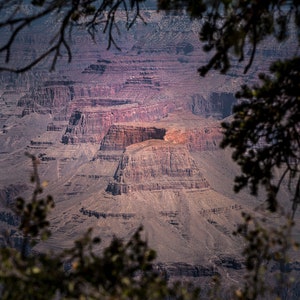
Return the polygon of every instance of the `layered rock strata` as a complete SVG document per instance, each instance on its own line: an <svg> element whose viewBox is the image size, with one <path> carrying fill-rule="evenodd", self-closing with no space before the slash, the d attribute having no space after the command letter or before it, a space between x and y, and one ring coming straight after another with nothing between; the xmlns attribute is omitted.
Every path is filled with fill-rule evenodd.
<svg viewBox="0 0 300 300"><path fill-rule="evenodd" d="M209 117L213 116L217 119L222 119L232 114L232 106L236 103L236 99L233 93L223 92L222 93L218 92L212 92L208 97L208 99L203 96L204 95L198 94L191 95L191 99L188 105L190 110L196 115L204 116L205 117Z"/></svg>
<svg viewBox="0 0 300 300"><path fill-rule="evenodd" d="M211 151L219 149L220 143L223 137L221 131L220 124L214 124L216 125L194 128L181 128L181 129L169 127L166 132L164 139L165 140L173 143L186 145L189 151Z"/></svg>
<svg viewBox="0 0 300 300"><path fill-rule="evenodd" d="M139 143L127 147L124 153L114 176L114 181L107 186L107 191L115 195L137 191L147 190L182 189L204 189L209 188L209 184L203 176L194 160L185 146L166 142L159 140L150 140Z"/></svg>
<svg viewBox="0 0 300 300"><path fill-rule="evenodd" d="M169 112L173 111L175 107L174 103L169 103L159 102L161 103L156 103L144 105L123 105L117 108L100 109L94 109L90 108L83 111L77 110L72 113L65 133L62 138L62 142L65 144L71 144L91 142L99 143L105 135L112 124L119 122L137 122L142 121L149 122L161 119L167 116Z"/></svg>
<svg viewBox="0 0 300 300"><path fill-rule="evenodd" d="M100 150L104 150L108 151L115 150L124 150L128 146L137 143L152 139L158 139L163 140L167 129L162 128L150 127L130 126L124 125L114 125L110 127L110 128L107 134L103 139L100 144Z"/></svg>
<svg viewBox="0 0 300 300"><path fill-rule="evenodd" d="M112 125L108 130L106 134L100 143L99 151L97 155L102 155L106 151L108 153L112 151L124 151L127 146L151 139L155 139L164 140L171 143L185 145L189 151L193 152L202 151L209 151L218 150L220 142L223 137L219 122L202 118L191 114L177 113L169 114L168 117L154 123L141 122L133 123L121 123ZM189 122L185 122L187 118ZM181 122L186 123L186 124L179 123Z"/></svg>

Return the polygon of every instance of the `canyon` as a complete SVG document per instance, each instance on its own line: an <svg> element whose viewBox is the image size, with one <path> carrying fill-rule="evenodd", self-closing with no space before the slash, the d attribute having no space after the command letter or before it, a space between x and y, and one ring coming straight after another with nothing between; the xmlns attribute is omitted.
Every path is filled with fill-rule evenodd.
<svg viewBox="0 0 300 300"><path fill-rule="evenodd" d="M49 72L44 64L23 75L0 73L0 224L18 244L20 239L16 232L16 227L19 221L12 211L15 198L20 195L28 198L32 191L30 182L31 164L25 152L36 155L39 160L39 175L45 183L44 193L54 196L56 206L50 216L52 235L47 242L37 244L34 251L41 252L47 249L56 250L68 247L89 228L93 228L94 234L101 237L100 252L115 235L127 241L141 224L145 237L158 254L156 268L173 278L206 279L218 274L224 275L231 284L241 279L245 266L241 256L242 238L233 234L241 220L241 211L252 211L262 204L263 197L252 197L246 190L236 195L233 191L233 179L240 169L231 161L231 151L218 148L222 138L221 122L229 120L232 108L236 100L234 95L240 84L255 82L255 74L267 69L267 61L280 56L282 49L273 49L272 53L266 52L267 45L258 49L258 59L247 75L241 75L241 66L234 66L228 75L222 75L213 71L204 78L199 77L196 69L207 60L207 54L202 51L198 36L199 24L187 16L171 16L148 9L145 13L147 26L139 23L128 32L123 32L118 39L123 51L115 49L106 50L106 39L100 35L95 45L84 33L78 31L73 46L73 59L69 65L63 59L54 72ZM25 52L31 58L30 50L38 46L43 34L41 30L34 33L32 38L22 42L16 50L18 56ZM295 236L300 236L300 229L296 228ZM2 236L0 243L5 243Z"/></svg>

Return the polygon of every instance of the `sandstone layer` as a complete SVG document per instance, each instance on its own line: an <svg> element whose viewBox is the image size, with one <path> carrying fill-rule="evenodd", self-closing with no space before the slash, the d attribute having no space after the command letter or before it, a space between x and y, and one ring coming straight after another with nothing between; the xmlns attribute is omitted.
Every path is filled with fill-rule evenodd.
<svg viewBox="0 0 300 300"><path fill-rule="evenodd" d="M111 125L118 122L137 122L142 120L148 122L158 120L164 117L166 117L169 112L174 110L174 104L161 102L163 103L156 103L144 105L124 105L118 108L102 109L91 109L91 108L81 111L74 111L71 116L67 127L65 133L62 137L62 142L65 144L71 144L88 142L99 143L107 132Z"/></svg>
<svg viewBox="0 0 300 300"><path fill-rule="evenodd" d="M107 191L115 195L119 195L123 193L129 193L135 191L142 191L146 190L151 191L169 189L175 190L180 189L204 189L209 187L208 183L201 173L196 163L185 146L157 140L150 140L129 146L124 153L114 176L114 181L107 186Z"/></svg>
<svg viewBox="0 0 300 300"><path fill-rule="evenodd" d="M166 133L166 131L164 128L148 127L140 127L138 122L136 126L120 125L114 125L110 127L107 133L100 143L100 150L108 151L115 150L124 150L127 146L148 140L153 139L158 139L163 140Z"/></svg>

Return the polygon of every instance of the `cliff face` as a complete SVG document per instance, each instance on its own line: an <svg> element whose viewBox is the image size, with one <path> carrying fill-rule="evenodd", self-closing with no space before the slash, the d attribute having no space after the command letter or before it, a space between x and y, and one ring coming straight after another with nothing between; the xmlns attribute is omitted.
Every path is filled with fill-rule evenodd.
<svg viewBox="0 0 300 300"><path fill-rule="evenodd" d="M74 96L74 89L71 82L63 82L46 82L40 86L31 88L31 90L19 100L17 105L31 111L43 113L52 113L56 114L60 112L72 100Z"/></svg>
<svg viewBox="0 0 300 300"><path fill-rule="evenodd" d="M121 125L114 125L110 127L110 128L107 134L101 142L100 146L100 150L109 150L107 151L116 150L124 150L127 146L148 140L153 139L158 139L163 140L166 131L164 128L148 127L131 126Z"/></svg>
<svg viewBox="0 0 300 300"><path fill-rule="evenodd" d="M123 151L127 146L147 140L154 139L164 140L171 143L185 145L189 151L210 151L219 149L219 145L222 138L221 128L219 122L206 119L182 112L176 112L161 120L150 123L145 122L125 123L115 124L110 127L100 143L100 151L109 151L118 150ZM187 118L189 124L182 125L177 123L181 121L184 123ZM79 121L79 114L78 119L77 124ZM76 119L74 115L74 120Z"/></svg>
<svg viewBox="0 0 300 300"><path fill-rule="evenodd" d="M176 112L161 120L154 122L119 123L111 126L100 143L100 147L94 159L119 162L114 175L113 179L107 187L107 191L115 195L137 191L148 191L188 189L198 189L209 188L209 184L202 174L197 164L192 157L192 152L213 151L219 149L219 143L222 138L221 128L218 121L209 120L194 115L190 113Z"/></svg>
<svg viewBox="0 0 300 300"><path fill-rule="evenodd" d="M204 95L196 94L191 96L191 99L189 104L189 108L195 115L199 115L207 117L212 116L218 119L222 119L231 115L232 111L232 106L236 103L236 99L233 93L223 92L212 92L207 99L202 96Z"/></svg>
<svg viewBox="0 0 300 300"><path fill-rule="evenodd" d="M182 16L175 16L171 18L164 16L155 16L154 12L150 11L147 17L148 26L140 26L133 28L130 34L124 32L121 36L120 46L125 50L121 53L112 51L99 54L107 43L100 39L96 46L89 42L83 32L77 34L74 43L74 58L72 64L57 66L57 72L47 75L38 72L35 76L36 81L30 82L28 91L18 100L18 106L24 108L22 117L34 112L52 115L53 121L49 127L49 131L62 131L61 140L63 144L99 143L106 134L111 125L121 122L149 122L162 119L179 107L198 115L205 116L222 116L226 101L221 96L221 100L216 99L211 102L211 91L227 90L231 84L223 84L221 77L207 78L203 84L195 73L195 65L202 61L206 61L205 54L200 52L201 45L198 40L196 23L192 24L190 19ZM30 49L35 49L37 36L27 39ZM213 141L208 146L203 145L201 149L210 149L214 147ZM197 137L191 132L192 139L197 141ZM68 122L62 126L60 122Z"/></svg>
<svg viewBox="0 0 300 300"><path fill-rule="evenodd" d="M201 173L196 163L185 146L174 144L159 140L149 140L144 142L132 145L127 147L118 166L117 170L114 176L114 181L108 185L107 190L115 195L137 191L145 190L186 189L202 189L210 187L208 183Z"/></svg>
<svg viewBox="0 0 300 300"><path fill-rule="evenodd" d="M179 144L183 144L191 151L211 151L219 149L219 145L222 139L221 127L217 124L211 126L207 126L196 128L188 128L184 129L170 128L166 131L166 136L165 134L164 140L174 143Z"/></svg>
<svg viewBox="0 0 300 300"><path fill-rule="evenodd" d="M95 142L99 143L105 135L112 124L119 122L133 122L146 121L146 122L158 120L167 116L169 112L173 111L175 109L173 103L163 103L157 103L145 105L124 105L112 108L99 110L99 109L94 110L74 111L71 116L66 131L62 138L62 142L65 144L71 144L91 142Z"/></svg>

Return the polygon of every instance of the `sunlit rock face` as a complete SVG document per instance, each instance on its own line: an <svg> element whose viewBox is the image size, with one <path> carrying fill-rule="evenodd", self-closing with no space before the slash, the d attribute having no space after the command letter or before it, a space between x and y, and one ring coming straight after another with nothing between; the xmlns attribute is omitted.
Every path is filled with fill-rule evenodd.
<svg viewBox="0 0 300 300"><path fill-rule="evenodd" d="M180 129L171 127L168 129L164 138L166 140L174 143L183 144L191 151L211 151L218 150L222 137L221 128L219 124L212 125L211 127L208 123L207 126L195 128L196 127Z"/></svg>
<svg viewBox="0 0 300 300"><path fill-rule="evenodd" d="M203 176L194 160L185 146L157 140L149 140L144 142L135 144L127 147L118 166L117 170L114 176L114 181L107 186L107 191L115 195L132 192L132 191L159 190L172 189L170 190L185 189L201 189L208 188L209 184Z"/></svg>
<svg viewBox="0 0 300 300"><path fill-rule="evenodd" d="M174 111L174 103L168 103L160 102L146 105L118 105L118 107L110 107L102 109L96 108L87 108L82 111L74 111L69 119L69 123L62 138L62 142L65 144L71 143L72 144L78 143L95 142L99 143L107 132L111 125L120 122L136 122L143 121L147 122L161 119L167 116L169 112Z"/></svg>

